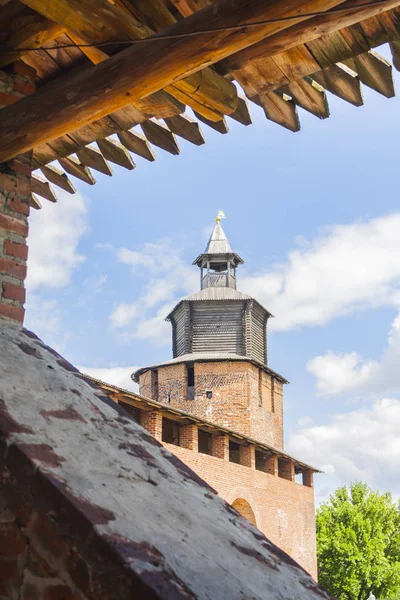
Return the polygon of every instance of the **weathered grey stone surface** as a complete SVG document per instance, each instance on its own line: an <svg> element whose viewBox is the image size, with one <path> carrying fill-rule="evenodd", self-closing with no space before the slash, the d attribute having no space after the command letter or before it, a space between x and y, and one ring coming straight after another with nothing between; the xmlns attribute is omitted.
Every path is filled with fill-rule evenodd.
<svg viewBox="0 0 400 600"><path fill-rule="evenodd" d="M329 598L307 574L221 499L203 482L96 388L83 381L72 366L32 334L14 325L0 321L0 432L3 440L0 457L22 489L28 489L32 502L51 518L63 534L73 541L83 560L97 568L103 564L104 589L110 589L109 595L100 595L115 600L132 598L262 600L297 600ZM66 566L65 579L70 577Z"/></svg>

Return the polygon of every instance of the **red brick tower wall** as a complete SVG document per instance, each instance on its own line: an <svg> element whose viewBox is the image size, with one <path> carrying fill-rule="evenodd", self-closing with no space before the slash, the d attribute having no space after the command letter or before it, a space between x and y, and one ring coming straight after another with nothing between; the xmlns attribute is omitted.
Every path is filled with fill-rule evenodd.
<svg viewBox="0 0 400 600"><path fill-rule="evenodd" d="M193 400L188 400L187 377L187 369L186 364L167 365L158 369L158 384L156 389L154 385L154 373L150 370L141 375L139 381L141 394L193 414L201 418L236 431L259 441L283 449L283 396L282 385L279 381L249 362L241 361L194 362L195 391ZM211 399L207 397L207 391L212 393Z"/></svg>

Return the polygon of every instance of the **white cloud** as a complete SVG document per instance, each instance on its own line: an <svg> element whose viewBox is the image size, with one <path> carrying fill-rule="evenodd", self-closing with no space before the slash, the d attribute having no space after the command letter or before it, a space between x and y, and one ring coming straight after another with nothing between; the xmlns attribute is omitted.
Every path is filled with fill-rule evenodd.
<svg viewBox="0 0 400 600"><path fill-rule="evenodd" d="M55 299L46 298L38 294L29 293L27 297L27 309L25 323L25 327L32 330L48 344L58 352L62 354L65 348L65 345L69 338L69 333L62 331L62 313L60 307Z"/></svg>
<svg viewBox="0 0 400 600"><path fill-rule="evenodd" d="M78 193L71 195L62 191L58 192L59 200L57 204L46 202L40 211L33 211L30 220L30 229L28 241L29 247L29 263L26 283L28 291L33 291L44 286L52 288L64 287L70 280L73 271L85 260L84 256L78 253L77 248L80 239L87 229L86 220L86 208L84 198Z"/></svg>
<svg viewBox="0 0 400 600"><path fill-rule="evenodd" d="M80 239L87 229L86 220L86 209L85 202L81 194L77 193L72 195L61 191L57 193L60 201L55 204L46 201L41 210L32 212L28 241L29 247L29 265L26 283L27 289L32 291L44 286L55 288L62 287L68 284L73 272L86 258L77 252L77 248Z"/></svg>
<svg viewBox="0 0 400 600"><path fill-rule="evenodd" d="M388 344L379 361L362 358L357 352L342 354L335 353L330 351L324 355L317 356L307 364L307 368L316 378L317 389L321 394L333 395L352 390L366 396L397 393L400 388L400 313L393 322L388 335Z"/></svg>
<svg viewBox="0 0 400 600"><path fill-rule="evenodd" d="M329 482L332 487L355 480L367 481L369 485L385 490L389 489L395 494L400 494L400 481L398 477L400 466L400 439L398 434L400 427L400 401L395 399L380 399L374 403L372 407L364 407L353 411L332 416L329 423L325 425L305 427L291 437L288 445L289 451L300 457L305 461L323 470L325 475L316 476L325 487Z"/></svg>
<svg viewBox="0 0 400 600"><path fill-rule="evenodd" d="M146 339L156 345L168 344L170 340L170 325L165 322L165 317L181 297L198 288L198 275L195 270L185 263L182 259L180 249L174 246L171 240L163 239L156 243L146 243L137 250L121 248L116 251L117 261L130 266L135 276L145 278L146 283L142 294L132 302L122 302L116 305L109 318L112 326L118 329L124 329L123 335L133 338Z"/></svg>
<svg viewBox="0 0 400 600"><path fill-rule="evenodd" d="M322 325L338 316L352 313L365 308L391 305L400 306L400 262L398 258L400 251L400 212L368 221L336 226L325 229L317 238L307 244L303 240L300 247L290 252L286 262L272 267L268 272L247 276L242 282L241 288L261 301L277 318L271 323L275 329L287 330L303 325Z"/></svg>
<svg viewBox="0 0 400 600"><path fill-rule="evenodd" d="M358 388L371 379L377 372L379 366L376 361L362 359L357 352L353 352L345 354L340 354L329 351L327 354L316 357L307 363L307 369L317 378L317 389L320 394L327 394L331 395Z"/></svg>
<svg viewBox="0 0 400 600"><path fill-rule="evenodd" d="M138 385L131 378L131 374L139 368L137 366L125 367L114 367L94 368L81 366L77 368L83 373L109 384L134 392L138 392Z"/></svg>

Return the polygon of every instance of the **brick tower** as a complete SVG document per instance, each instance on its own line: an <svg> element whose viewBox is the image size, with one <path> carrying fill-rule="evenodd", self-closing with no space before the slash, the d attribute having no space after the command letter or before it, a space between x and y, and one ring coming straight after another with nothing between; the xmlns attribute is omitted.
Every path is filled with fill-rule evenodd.
<svg viewBox="0 0 400 600"><path fill-rule="evenodd" d="M196 258L193 264L200 268L200 291L181 300L166 318L172 323L173 359L164 363L139 369L135 374L135 379L140 382L140 394L183 410L201 418L277 448L283 448L283 420L282 387L286 380L267 366L267 322L271 314L256 300L236 289L236 270L244 261L232 249L219 220L225 215L220 211L205 251Z"/></svg>

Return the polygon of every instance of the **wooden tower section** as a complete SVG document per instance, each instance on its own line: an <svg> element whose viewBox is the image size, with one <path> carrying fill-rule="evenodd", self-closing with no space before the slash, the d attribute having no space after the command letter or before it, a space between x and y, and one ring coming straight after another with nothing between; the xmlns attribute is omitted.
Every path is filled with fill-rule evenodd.
<svg viewBox="0 0 400 600"><path fill-rule="evenodd" d="M196 258L193 264L200 268L200 290L181 300L167 317L172 326L172 339L173 359L165 363L140 369L135 374L135 379L139 381L141 394L183 410L279 448L283 448L283 427L282 386L287 381L267 366L267 321L272 314L251 297L237 290L236 268L244 261L231 247L220 222L224 213L220 212L205 251Z"/></svg>

